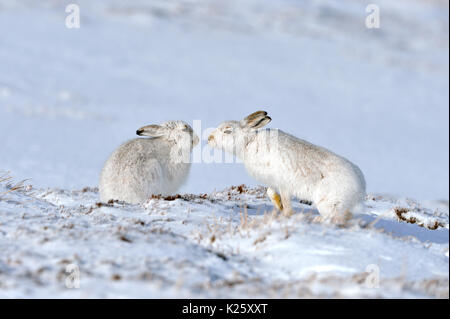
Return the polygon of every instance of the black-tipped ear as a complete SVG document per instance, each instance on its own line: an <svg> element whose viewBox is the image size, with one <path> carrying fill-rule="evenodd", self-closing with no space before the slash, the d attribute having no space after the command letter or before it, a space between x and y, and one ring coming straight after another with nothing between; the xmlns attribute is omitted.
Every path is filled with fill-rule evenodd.
<svg viewBox="0 0 450 319"><path fill-rule="evenodd" d="M270 123L272 119L268 116L266 116L262 119L258 121L260 122L258 122L252 126L253 129L257 129L263 127L269 123Z"/></svg>
<svg viewBox="0 0 450 319"><path fill-rule="evenodd" d="M260 118L267 116L267 112L265 111L258 111L249 115L242 120L247 123L248 123Z"/></svg>
<svg viewBox="0 0 450 319"><path fill-rule="evenodd" d="M268 124L271 120L271 119L268 115L267 117L267 112L263 111L258 111L249 115L241 121L241 125L248 128L257 129L262 127Z"/></svg>
<svg viewBox="0 0 450 319"><path fill-rule="evenodd" d="M167 131L167 128L159 125L148 125L138 129L136 132L136 134L140 136L159 137L165 135Z"/></svg>

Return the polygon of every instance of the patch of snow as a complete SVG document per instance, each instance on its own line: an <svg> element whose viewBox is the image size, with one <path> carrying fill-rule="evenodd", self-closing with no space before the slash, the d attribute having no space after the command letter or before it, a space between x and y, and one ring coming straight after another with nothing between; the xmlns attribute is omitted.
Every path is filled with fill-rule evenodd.
<svg viewBox="0 0 450 319"><path fill-rule="evenodd" d="M23 189L8 193L0 201L0 297L81 297L98 298L129 297L147 298L156 297L170 298L299 297L399 297L403 298L432 297L448 297L448 227L431 230L381 214L390 205L392 209L398 206L380 197L368 200L369 208L344 229L316 222L317 210L300 202L294 205L297 212L291 219L272 214L270 201L265 197L265 188L233 187L213 194L193 195L188 194L169 198L153 198L143 205L131 205L118 202L98 203L98 190L88 188L78 191L51 189ZM80 289L70 289L65 286L69 274L65 267L73 263L80 269ZM379 268L379 288L373 288L367 283L370 267ZM448 222L448 215L443 214L435 220ZM417 216L431 218L423 212L416 212ZM378 216L378 223L372 224L372 216ZM0 193L9 189L3 184ZM421 236L421 230L425 230L428 236ZM403 209L413 209L407 205Z"/></svg>

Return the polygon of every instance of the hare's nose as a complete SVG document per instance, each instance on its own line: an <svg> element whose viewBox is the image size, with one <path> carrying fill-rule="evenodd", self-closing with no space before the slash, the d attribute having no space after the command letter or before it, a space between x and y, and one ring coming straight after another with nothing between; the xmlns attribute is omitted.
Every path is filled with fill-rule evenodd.
<svg viewBox="0 0 450 319"><path fill-rule="evenodd" d="M208 138L208 142L211 142L214 138L213 134L212 136L211 134Z"/></svg>

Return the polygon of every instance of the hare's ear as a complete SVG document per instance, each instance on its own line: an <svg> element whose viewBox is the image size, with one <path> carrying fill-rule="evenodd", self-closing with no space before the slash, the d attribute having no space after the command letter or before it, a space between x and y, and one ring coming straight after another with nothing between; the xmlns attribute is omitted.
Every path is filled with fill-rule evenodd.
<svg viewBox="0 0 450 319"><path fill-rule="evenodd" d="M260 128L268 124L271 120L271 119L268 115L267 117L267 112L263 111L258 111L256 112L251 114L245 118L240 122L242 126L247 128L256 129Z"/></svg>
<svg viewBox="0 0 450 319"><path fill-rule="evenodd" d="M159 137L167 134L167 128L159 125L148 125L138 129L136 132L136 134L140 136Z"/></svg>

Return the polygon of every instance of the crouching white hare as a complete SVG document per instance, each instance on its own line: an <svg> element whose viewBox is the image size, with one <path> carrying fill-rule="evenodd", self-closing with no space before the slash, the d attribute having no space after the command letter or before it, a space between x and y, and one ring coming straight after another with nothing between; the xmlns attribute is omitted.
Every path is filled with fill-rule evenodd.
<svg viewBox="0 0 450 319"><path fill-rule="evenodd" d="M99 187L101 201L119 200L131 203L143 203L152 195L170 195L175 193L187 178L190 170L190 155L193 147L200 141L189 125L182 121L169 121L158 125L148 125L137 130L137 135L152 137L150 138L137 138L126 142L113 152L106 162L101 173Z"/></svg>
<svg viewBox="0 0 450 319"><path fill-rule="evenodd" d="M365 182L363 174L358 167L346 159L320 147L276 129L257 130L270 122L271 118L263 111L258 111L239 121L230 121L224 122L214 130L208 139L209 145L235 155L242 160L249 174L254 178L269 187L267 192L274 205L288 217L293 213L290 201L292 197L313 202L321 214L321 219L338 223L343 223L351 217L351 213L358 208L365 198Z"/></svg>

